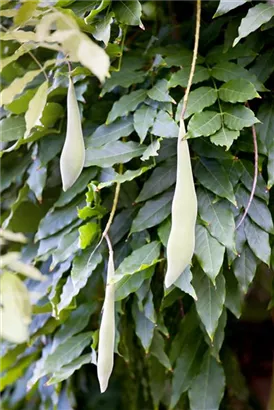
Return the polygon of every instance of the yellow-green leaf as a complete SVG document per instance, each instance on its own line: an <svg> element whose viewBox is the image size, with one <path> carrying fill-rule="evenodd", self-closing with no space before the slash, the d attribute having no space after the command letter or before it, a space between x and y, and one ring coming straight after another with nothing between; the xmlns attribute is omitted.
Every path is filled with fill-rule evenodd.
<svg viewBox="0 0 274 410"><path fill-rule="evenodd" d="M41 71L39 68L38 70L36 70L28 71L23 77L17 78L7 87L1 92L0 97L1 105L5 105L11 103L16 95L20 93L21 93L28 83L32 81L35 77L39 75Z"/></svg>
<svg viewBox="0 0 274 410"><path fill-rule="evenodd" d="M48 83L46 80L45 82L41 84L37 91L32 99L29 104L28 109L25 115L26 126L26 130L24 135L24 139L28 137L32 128L38 125L40 125L40 119L42 115L47 99Z"/></svg>
<svg viewBox="0 0 274 410"><path fill-rule="evenodd" d="M31 320L31 306L28 291L23 282L15 275L9 272L5 272L0 276L0 281L2 296L0 312L1 318L0 336L9 341L15 343L22 343L28 340L28 326Z"/></svg>

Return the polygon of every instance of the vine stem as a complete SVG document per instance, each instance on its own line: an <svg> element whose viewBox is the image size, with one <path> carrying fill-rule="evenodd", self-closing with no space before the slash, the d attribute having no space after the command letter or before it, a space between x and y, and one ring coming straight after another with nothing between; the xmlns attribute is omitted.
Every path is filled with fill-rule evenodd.
<svg viewBox="0 0 274 410"><path fill-rule="evenodd" d="M200 35L201 15L201 0L197 0L196 19L195 38L193 52L193 56L192 60L190 73L187 86L184 97L182 110L181 114L181 118L183 121L185 113L189 96L190 91L195 71L196 64L198 52L199 39Z"/></svg>
<svg viewBox="0 0 274 410"><path fill-rule="evenodd" d="M258 173L258 150L257 139L256 130L254 125L252 125L253 144L254 146L254 174L252 188L247 206L242 217L236 227L236 229L238 229L244 221L246 217L254 197L257 183ZM249 107L248 102L246 105Z"/></svg>
<svg viewBox="0 0 274 410"><path fill-rule="evenodd" d="M109 230L113 221L116 211L118 203L121 185L121 183L117 181L116 185L113 202L112 207L109 218L106 225L99 242L96 246L94 250L92 252L88 260L87 264L89 265L91 258L102 243L103 239L105 238L107 242L110 241L108 235ZM121 174L123 169L123 164L120 164L119 169L119 174ZM109 248L109 243L108 246Z"/></svg>

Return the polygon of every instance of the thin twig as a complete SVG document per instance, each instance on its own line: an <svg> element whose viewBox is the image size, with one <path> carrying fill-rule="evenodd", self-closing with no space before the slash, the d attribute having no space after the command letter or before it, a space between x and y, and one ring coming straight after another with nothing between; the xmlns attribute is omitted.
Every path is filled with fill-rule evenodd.
<svg viewBox="0 0 274 410"><path fill-rule="evenodd" d="M91 259L94 254L99 247L101 245L104 238L108 241L107 236L108 238L108 233L114 218L116 211L118 203L120 191L121 183L117 182L115 190L115 192L112 207L109 218L106 225L99 242L96 246L94 250L92 252L88 260L87 264L89 265ZM120 164L119 173L122 173L123 166L124 165Z"/></svg>
<svg viewBox="0 0 274 410"><path fill-rule="evenodd" d="M183 105L182 110L181 117L182 121L184 118L191 86L192 84L193 77L195 72L196 63L198 52L199 38L200 34L201 14L201 0L197 0L196 18L195 39L194 44L193 55L190 73L187 86L184 97Z"/></svg>
<svg viewBox="0 0 274 410"><path fill-rule="evenodd" d="M254 125L252 125L253 144L254 146L254 174L252 188L247 206L242 217L236 227L237 230L241 225L246 217L247 214L251 205L252 201L254 197L257 183L258 173L258 150L257 139L256 130Z"/></svg>
<svg viewBox="0 0 274 410"><path fill-rule="evenodd" d="M109 237L107 233L105 236L106 241L108 246L109 254L111 257L113 254L113 250L111 242Z"/></svg>

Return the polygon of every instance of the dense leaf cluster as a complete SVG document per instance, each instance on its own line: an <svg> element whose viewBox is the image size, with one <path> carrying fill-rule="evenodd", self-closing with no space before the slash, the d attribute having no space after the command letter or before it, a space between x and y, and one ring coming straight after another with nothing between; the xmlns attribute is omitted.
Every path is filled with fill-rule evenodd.
<svg viewBox="0 0 274 410"><path fill-rule="evenodd" d="M169 10L167 2L149 1L87 1L60 0L51 2L26 1L22 3L2 1L0 12L2 21L1 102L2 162L1 185L3 227L27 235L28 244L9 245L8 250L22 251L21 260L28 264L35 264L48 279L40 283L30 279L25 281L31 296L33 310L29 342L17 345L5 342L2 349L2 376L3 405L5 409L99 409L103 408L219 410L220 406L228 409L233 399L248 405L249 396L235 386L237 378L242 379L237 361L226 344L225 331L228 315L241 316L244 300L258 268L266 270L268 288L274 261L273 247L274 123L273 74L274 70L273 27L274 6L270 3L229 2L221 0L217 12L215 2L202 2L202 21L198 60L185 116L199 208L196 230L196 246L193 262L170 289L164 289L163 283L166 266L166 247L171 225L170 214L176 176L176 141L183 98L190 71L195 20L195 3L185 5L186 17L179 18L176 8ZM114 251L116 311L115 367L108 392L100 396L95 373L96 355L102 304L104 299L108 252L105 242L96 248L109 217L117 184L121 186L117 208L109 234ZM85 168L76 183L66 192L61 191L59 161L66 130L66 100L69 72L73 80L81 114L86 151ZM253 199L243 223L236 229L250 200L257 166L259 170Z"/></svg>

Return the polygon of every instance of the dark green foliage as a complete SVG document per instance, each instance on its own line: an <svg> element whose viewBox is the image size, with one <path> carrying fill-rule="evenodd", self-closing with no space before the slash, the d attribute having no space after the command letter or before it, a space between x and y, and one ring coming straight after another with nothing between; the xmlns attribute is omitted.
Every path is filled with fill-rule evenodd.
<svg viewBox="0 0 274 410"><path fill-rule="evenodd" d="M230 349L227 328L247 310L244 300L249 289L264 288L264 321L271 317L266 305L271 306L271 281L273 277L274 150L273 27L274 6L269 2L251 3L244 0L231 3L221 0L217 11L217 2L203 1L201 34L198 60L185 116L198 202L195 255L192 262L170 290L164 289L166 245L170 229L170 214L176 176L176 141L183 96L190 72L195 20L194 2L124 1L91 1L57 0L52 6L14 2L1 2L2 38L1 82L4 90L16 79L21 79L1 109L2 153L1 194L3 227L26 234L30 241L21 248L23 260L36 265L47 278L46 282L25 281L34 299L30 343L17 346L5 341L2 346L3 394L3 410L23 409L146 410L160 409L197 410L237 409L230 406L234 399L242 408L255 410L236 356ZM63 40L44 48L45 39L35 34L35 28L45 15L56 11L79 27L79 32L104 48L110 59L110 76L102 85L93 74L103 81L99 59L95 51L92 62L88 61L90 48L71 61L71 71L80 110L86 149L85 168L76 183L65 193L61 191L59 160L66 128L66 94L68 83L66 53L77 54L78 44L71 40L65 55ZM116 183L122 184L116 212L109 234L114 250L116 298L116 343L115 366L107 392L100 396L95 366L101 311L104 298L108 253L105 242L96 248L111 212ZM46 102L36 114L37 119L26 136L25 114L39 86L45 82L43 71L50 81ZM259 172L254 197L243 224L235 229L248 204L254 179L254 150L251 126L257 134ZM27 81L21 78L34 69L39 72ZM13 37L19 25L22 32L16 42ZM267 272L266 277L257 279L256 272ZM19 246L12 245L9 250L18 250Z"/></svg>

